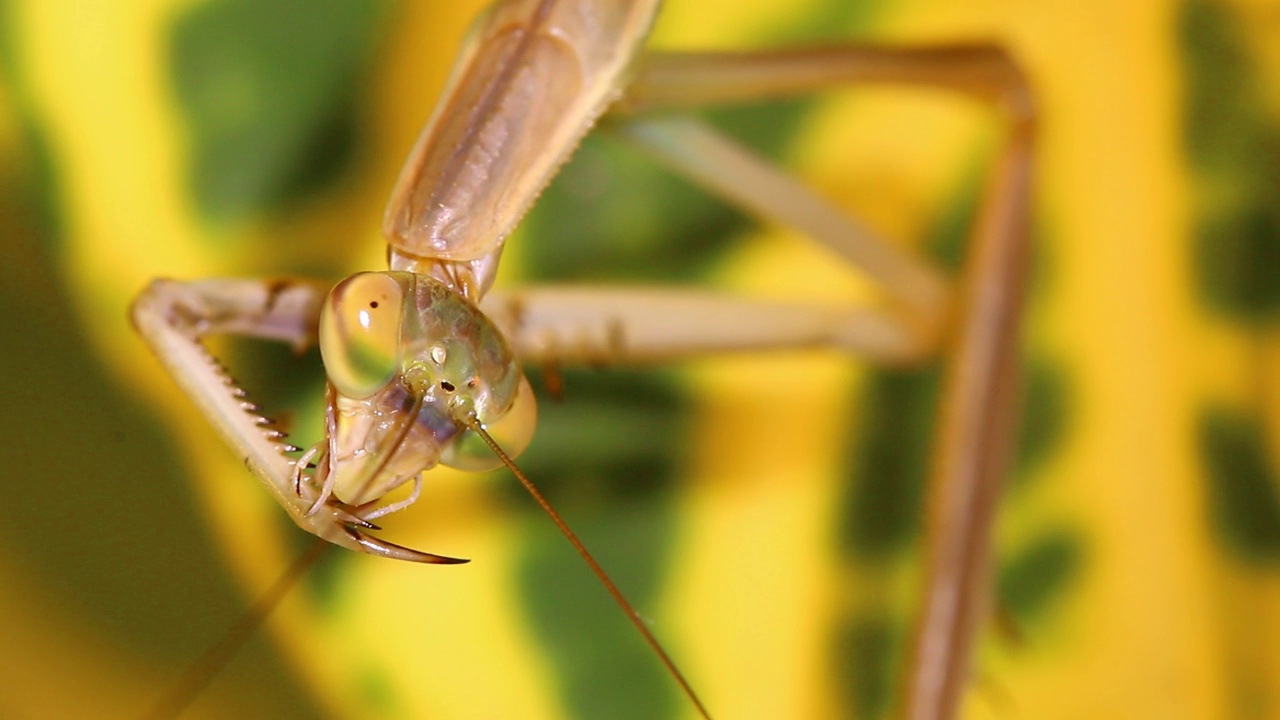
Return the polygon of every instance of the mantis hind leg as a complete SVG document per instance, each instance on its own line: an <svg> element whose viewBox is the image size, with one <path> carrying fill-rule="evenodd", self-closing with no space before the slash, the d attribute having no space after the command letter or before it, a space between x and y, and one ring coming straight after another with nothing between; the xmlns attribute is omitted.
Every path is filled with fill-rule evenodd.
<svg viewBox="0 0 1280 720"><path fill-rule="evenodd" d="M999 48L987 44L931 48L850 47L770 53L651 56L623 109L628 112L775 97L851 83L895 83L958 91L993 105L1005 117L1008 131L984 190L963 273L949 309L936 305L942 294L929 269L873 244L873 238L854 221L843 221L820 200L800 201L788 180L725 141L708 141L709 131L687 119L637 119L623 124L623 133L653 150L663 162L707 188L759 214L791 224L862 267L914 316L922 348L936 342L946 360L937 436L932 448L925 589L915 624L901 717L947 718L956 716L969 676L970 658L978 626L985 620L990 580L990 534L1012 446L1019 389L1019 323L1029 249L1028 235L1034 120L1030 91L1016 63Z"/></svg>
<svg viewBox="0 0 1280 720"><path fill-rule="evenodd" d="M902 718L954 718L970 676L970 659L977 631L986 618L989 592L991 528L1012 446L1020 384L1019 329L1029 247L1028 233L1034 126L1031 94L1017 65L1000 49L986 44L914 49L850 47L788 52L653 55L613 116L620 134L650 151L661 162L711 192L767 220L794 227L861 268L880 285L888 300L884 307L840 309L747 302L689 292L528 290L489 300L522 356L536 360L604 364L668 360L713 352L823 346L848 351L887 363L912 362L931 355L944 356L945 374L930 462L926 579L912 634L911 661L903 687ZM923 259L883 241L875 233L770 164L695 119L678 115L649 118L642 113L807 93L847 83L907 84L962 93L993 106L1007 122L1004 143L985 184L961 277L949 278ZM590 302L572 309L564 298L573 292L589 293Z"/></svg>

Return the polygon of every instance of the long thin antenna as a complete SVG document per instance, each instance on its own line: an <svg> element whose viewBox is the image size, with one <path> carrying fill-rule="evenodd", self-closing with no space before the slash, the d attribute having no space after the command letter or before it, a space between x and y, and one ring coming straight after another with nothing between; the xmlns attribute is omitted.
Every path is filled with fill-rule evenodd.
<svg viewBox="0 0 1280 720"><path fill-rule="evenodd" d="M668 671L672 675L703 718L710 720L710 715L692 687L634 608L564 520L532 482L483 428L473 415L465 420L468 427L481 437L501 461L506 465L565 536L655 653Z"/></svg>
<svg viewBox="0 0 1280 720"><path fill-rule="evenodd" d="M221 639L192 664L164 698L147 714L143 716L144 720L171 720L186 710L216 674L222 670L256 632L288 592L295 586L302 575L313 566L330 546L329 542L316 537L306 551L297 557L285 571Z"/></svg>

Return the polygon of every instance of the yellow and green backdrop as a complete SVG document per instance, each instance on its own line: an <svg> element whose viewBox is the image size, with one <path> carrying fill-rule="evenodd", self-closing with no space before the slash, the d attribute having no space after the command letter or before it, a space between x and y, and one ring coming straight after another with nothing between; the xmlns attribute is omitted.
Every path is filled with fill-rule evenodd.
<svg viewBox="0 0 1280 720"><path fill-rule="evenodd" d="M0 491L0 717L139 717L244 611L306 543L160 371L126 321L128 302L153 277L306 275L333 278L381 263L381 205L478 3L370 0L0 0ZM1022 438L998 525L994 617L983 634L965 717L1268 718L1280 716L1280 399L1280 5L1268 0L1039 1L761 0L730 4L670 0L654 39L663 48L768 47L808 42L1000 40L1026 65L1042 110ZM933 414L935 368L888 371L830 353L703 360L669 369L566 372L563 401L542 401L543 426L523 461L646 615L719 717L883 717L892 710L918 578L923 468ZM328 554L190 709L188 717L688 717L689 708L563 541L506 475L438 474L413 509L387 523L390 538L474 562L462 568L413 567L336 550ZM695 282L753 295L853 302L867 294L857 274L782 229L760 227L661 171L616 138L589 139L512 241L501 282ZM891 237L955 264L999 130L984 109L950 96L880 87L774 106L710 113L712 121L783 162ZM217 346L254 397L283 416L305 444L318 433L319 357L245 342Z"/></svg>

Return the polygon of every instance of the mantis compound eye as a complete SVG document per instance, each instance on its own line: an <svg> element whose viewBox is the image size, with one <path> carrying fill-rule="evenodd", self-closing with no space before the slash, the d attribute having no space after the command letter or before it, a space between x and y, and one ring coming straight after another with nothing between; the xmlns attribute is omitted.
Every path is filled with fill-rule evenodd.
<svg viewBox="0 0 1280 720"><path fill-rule="evenodd" d="M412 277L397 277L406 274L366 272L354 275L340 282L329 294L322 309L319 326L319 344L327 376L340 394L355 399L368 398L383 388L398 374L400 362L401 328L405 298L409 295L405 286L412 281Z"/></svg>

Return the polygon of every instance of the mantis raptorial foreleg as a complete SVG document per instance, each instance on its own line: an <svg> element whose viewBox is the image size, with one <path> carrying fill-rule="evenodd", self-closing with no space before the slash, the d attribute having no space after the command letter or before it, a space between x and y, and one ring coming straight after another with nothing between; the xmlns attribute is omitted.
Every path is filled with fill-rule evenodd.
<svg viewBox="0 0 1280 720"><path fill-rule="evenodd" d="M221 366L199 342L206 336L227 334L281 341L301 350L315 343L322 303L329 289L327 284L305 280L208 279L188 282L157 280L136 300L131 314L137 328L178 383L206 415L228 445L238 450L246 467L257 476L298 525L336 545L389 558L446 564L457 560L405 548L367 534L364 529L376 529L358 507L330 504L314 510L310 486L295 486L293 461L285 453L301 450L285 441L285 435L236 387Z"/></svg>

